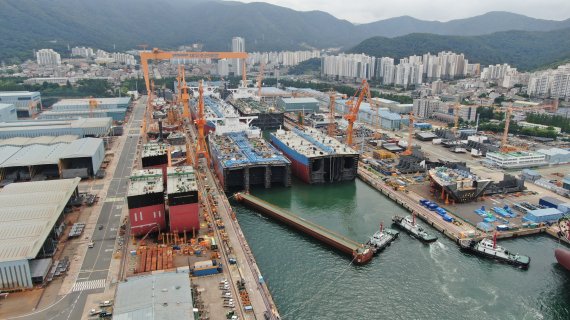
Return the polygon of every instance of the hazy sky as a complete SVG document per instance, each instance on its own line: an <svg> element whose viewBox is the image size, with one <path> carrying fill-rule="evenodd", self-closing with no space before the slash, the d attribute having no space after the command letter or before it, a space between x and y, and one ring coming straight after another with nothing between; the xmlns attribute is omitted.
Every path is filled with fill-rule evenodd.
<svg viewBox="0 0 570 320"><path fill-rule="evenodd" d="M542 19L559 20L570 18L570 0L388 0L264 0L236 0L242 2L265 2L302 11L318 10L327 12L338 18L344 19L354 23L361 23L368 22L406 15L425 20L434 20L445 21L473 16L492 11L508 11Z"/></svg>

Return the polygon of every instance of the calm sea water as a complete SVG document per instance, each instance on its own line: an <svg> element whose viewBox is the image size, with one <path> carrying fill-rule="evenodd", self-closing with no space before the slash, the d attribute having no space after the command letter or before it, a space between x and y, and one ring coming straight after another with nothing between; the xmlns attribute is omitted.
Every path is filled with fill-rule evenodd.
<svg viewBox="0 0 570 320"><path fill-rule="evenodd" d="M540 236L501 241L502 245L513 251L528 255L532 258L530 269L525 271L460 252L456 245L433 230L440 238L436 243L425 245L404 233L388 248L366 266L349 265L350 258L312 239L238 204L234 203L237 216L275 300L283 319L570 319L570 273L556 264L552 251L560 245L549 236ZM295 180L291 188L274 188L267 190L252 190L254 195L358 241L363 242L377 229L381 221L388 225L393 214L407 214L404 210L359 180L349 183L309 186Z"/></svg>

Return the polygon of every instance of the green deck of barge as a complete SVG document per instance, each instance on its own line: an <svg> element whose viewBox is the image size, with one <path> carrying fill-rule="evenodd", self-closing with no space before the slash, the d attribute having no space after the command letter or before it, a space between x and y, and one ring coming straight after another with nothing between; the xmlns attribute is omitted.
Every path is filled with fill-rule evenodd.
<svg viewBox="0 0 570 320"><path fill-rule="evenodd" d="M242 197L246 201L261 207L278 215L296 224L303 226L320 235L321 236L332 240L340 246L347 248L352 252L358 250L364 246L353 240L341 235L300 217L288 211L271 204L263 200L249 194L240 193L238 197Z"/></svg>

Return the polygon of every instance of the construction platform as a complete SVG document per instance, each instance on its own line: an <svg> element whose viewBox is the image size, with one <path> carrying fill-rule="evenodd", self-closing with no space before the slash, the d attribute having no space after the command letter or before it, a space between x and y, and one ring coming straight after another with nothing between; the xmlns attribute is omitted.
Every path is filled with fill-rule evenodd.
<svg viewBox="0 0 570 320"><path fill-rule="evenodd" d="M258 101L251 99L236 99L230 102L236 108L241 116L253 116L258 117L250 125L258 127L263 130L273 130L282 127L284 122L284 110L274 105L262 101Z"/></svg>
<svg viewBox="0 0 570 320"><path fill-rule="evenodd" d="M242 193L238 193L234 196L237 200L257 210L292 227L352 257L355 264L367 264L372 258L374 253L372 249L364 245L357 242L300 217L286 210L280 208L249 194Z"/></svg>
<svg viewBox="0 0 570 320"><path fill-rule="evenodd" d="M246 132L232 132L222 135L209 135L209 147L214 169L225 192L232 188L242 188L249 191L250 186L263 186L268 189L274 184L280 184L287 187L291 185L291 162L277 150L263 139L259 130L249 130Z"/></svg>

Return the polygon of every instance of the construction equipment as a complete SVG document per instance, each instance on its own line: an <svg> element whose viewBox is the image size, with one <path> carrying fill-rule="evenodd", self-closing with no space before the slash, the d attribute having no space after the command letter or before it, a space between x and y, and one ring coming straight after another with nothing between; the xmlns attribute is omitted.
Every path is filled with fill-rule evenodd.
<svg viewBox="0 0 570 320"><path fill-rule="evenodd" d="M360 106L366 96L369 96L369 85L365 79L364 79L352 98L346 103L349 108L348 113L343 116L348 121L347 134L347 144L352 147L353 141L353 129L354 123L357 119Z"/></svg>
<svg viewBox="0 0 570 320"><path fill-rule="evenodd" d="M328 92L330 98L329 111L329 117L328 134L331 138L332 137L334 136L335 126L335 103L336 93L332 90Z"/></svg>
<svg viewBox="0 0 570 320"><path fill-rule="evenodd" d="M242 64L243 68L242 73L242 79L243 83L246 83L245 60L248 56L247 52L195 52L173 51L163 51L156 48L151 51L140 51L141 67L145 80L145 84L147 92L151 90L150 86L149 71L149 60L159 60L182 59L242 59Z"/></svg>
<svg viewBox="0 0 570 320"><path fill-rule="evenodd" d="M412 153L412 141L414 130L413 128L414 118L413 112L410 112L409 115L408 135L407 140L407 145L406 150L401 154L404 155L411 155Z"/></svg>
<svg viewBox="0 0 570 320"><path fill-rule="evenodd" d="M196 150L196 159L195 164L198 164L200 155L202 155L206 160L209 164L209 156L205 140L204 129L206 122L204 111L204 106L203 87L202 80L200 80L199 85L199 92L198 107L197 118L195 121L198 131L198 138Z"/></svg>

